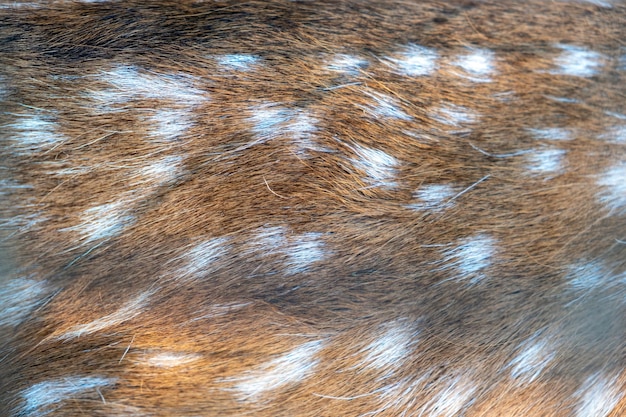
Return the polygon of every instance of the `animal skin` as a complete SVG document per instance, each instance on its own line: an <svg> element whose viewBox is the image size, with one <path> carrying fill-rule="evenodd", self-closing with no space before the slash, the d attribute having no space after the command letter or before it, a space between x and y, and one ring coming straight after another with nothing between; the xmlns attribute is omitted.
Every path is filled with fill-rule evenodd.
<svg viewBox="0 0 626 417"><path fill-rule="evenodd" d="M386 0L156 1L52 1L0 3L0 417L222 416L626 417L626 4L621 0L473 0L431 1Z"/></svg>

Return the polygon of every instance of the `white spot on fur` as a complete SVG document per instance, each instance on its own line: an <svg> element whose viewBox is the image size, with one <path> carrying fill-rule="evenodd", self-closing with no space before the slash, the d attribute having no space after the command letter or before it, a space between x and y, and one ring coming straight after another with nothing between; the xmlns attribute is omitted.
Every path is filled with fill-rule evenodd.
<svg viewBox="0 0 626 417"><path fill-rule="evenodd" d="M180 175L182 170L181 165L182 158L179 156L167 156L165 157L154 161L140 170L141 175L146 178L150 182L159 185L170 183Z"/></svg>
<svg viewBox="0 0 626 417"><path fill-rule="evenodd" d="M568 45L556 45L563 51L555 60L555 65L559 68L551 72L556 74L583 77L590 77L596 74L603 63L604 58L602 54L583 47Z"/></svg>
<svg viewBox="0 0 626 417"><path fill-rule="evenodd" d="M580 399L576 411L576 417L606 417L617 405L624 395L620 384L617 378L609 378L601 373L597 373L587 378L577 392L576 396Z"/></svg>
<svg viewBox="0 0 626 417"><path fill-rule="evenodd" d="M255 67L260 61L260 57L254 55L246 54L227 54L223 55L214 56L220 66L227 70L240 71L244 72L249 71Z"/></svg>
<svg viewBox="0 0 626 417"><path fill-rule="evenodd" d="M587 291L597 289L608 285L607 279L610 275L606 269L598 261L594 262L583 263L572 267L570 272L567 277L570 285L574 290L580 290Z"/></svg>
<svg viewBox="0 0 626 417"><path fill-rule="evenodd" d="M411 346L417 343L417 332L411 333L402 325L405 323L394 323L381 328L384 334L372 342L361 351L366 355L359 366L364 366L379 369L386 369L390 372L383 377L389 377L393 371L401 366L409 355L411 350Z"/></svg>
<svg viewBox="0 0 626 417"><path fill-rule="evenodd" d="M420 202L409 205L409 208L417 210L434 210L439 211L447 207L452 203L446 203L457 194L451 185L445 184L430 184L420 187L416 192L412 193L414 198L420 201Z"/></svg>
<svg viewBox="0 0 626 417"><path fill-rule="evenodd" d="M192 114L190 113L188 109L174 108L162 108L164 109L159 109L151 116L148 118L154 127L150 130L150 136L154 138L166 141L172 141L185 134L186 131L191 128L194 124L191 119Z"/></svg>
<svg viewBox="0 0 626 417"><path fill-rule="evenodd" d="M520 346L518 355L507 365L511 368L511 376L517 380L521 384L530 384L537 378L545 368L556 356L549 346L547 340L541 337L540 333L537 333Z"/></svg>
<svg viewBox="0 0 626 417"><path fill-rule="evenodd" d="M626 125L616 125L607 129L606 133L600 135L600 139L605 140L608 142L614 143L625 144L626 142Z"/></svg>
<svg viewBox="0 0 626 417"><path fill-rule="evenodd" d="M286 262L287 264L287 273L293 274L305 271L310 265L323 259L324 259L325 255L323 248L323 241L320 239L321 235L320 233L305 233L296 237L285 249L285 253L288 258Z"/></svg>
<svg viewBox="0 0 626 417"><path fill-rule="evenodd" d="M462 410L470 406L473 402L473 398L476 387L470 379L462 375L456 376L446 376L437 381L437 385L441 387L438 393L424 406L423 410L428 416L447 417L456 417L460 415Z"/></svg>
<svg viewBox="0 0 626 417"><path fill-rule="evenodd" d="M287 237L287 230L282 227L265 227L260 230L254 239L250 242L253 252L261 252L262 256L273 255L277 255L285 258L286 267L285 272L288 274L294 274L306 271L310 265L325 258L324 243L321 239L322 234L311 232L291 236Z"/></svg>
<svg viewBox="0 0 626 417"><path fill-rule="evenodd" d="M115 384L116 378L109 378L89 376L72 376L40 382L32 385L21 392L21 396L23 400L23 404L18 412L20 416L39 417L50 413L61 407L61 403L69 400L76 401L80 400L85 394L89 395L90 399L83 399L87 401L100 400L101 396L99 389L105 387Z"/></svg>
<svg viewBox="0 0 626 417"><path fill-rule="evenodd" d="M71 231L76 232L82 235L82 239L87 243L102 239L108 239L116 236L122 232L125 228L134 223L135 217L130 214L129 205L129 201L116 201L116 202L104 204L87 209L83 214L83 223L76 226L60 229L63 231Z"/></svg>
<svg viewBox="0 0 626 417"><path fill-rule="evenodd" d="M478 118L476 114L466 107L452 104L444 104L431 114L431 117L438 122L451 126L458 127L462 125L476 122Z"/></svg>
<svg viewBox="0 0 626 417"><path fill-rule="evenodd" d="M483 271L489 267L496 252L497 243L495 239L485 234L480 234L469 238L461 240L459 245L455 248L446 252L445 268L452 267L456 267L461 275L457 279L471 279L471 284L476 283L484 277Z"/></svg>
<svg viewBox="0 0 626 417"><path fill-rule="evenodd" d="M34 189L34 186L27 184L23 184L16 181L12 179L0 179L0 195L6 195L14 190L30 190Z"/></svg>
<svg viewBox="0 0 626 417"><path fill-rule="evenodd" d="M391 57L386 57L385 60L390 67L396 72L402 75L413 77L430 75L436 70L437 66L436 62L439 57L435 50L417 45L413 44L409 44L400 52Z"/></svg>
<svg viewBox="0 0 626 417"><path fill-rule="evenodd" d="M328 70L338 72L348 76L357 76L361 71L369 65L368 61L356 56L351 55L339 54L334 57L332 61L327 67Z"/></svg>
<svg viewBox="0 0 626 417"><path fill-rule="evenodd" d="M185 277L194 277L203 276L215 270L215 263L227 252L226 238L214 238L198 244L191 249L184 255L185 265L180 269L179 273Z"/></svg>
<svg viewBox="0 0 626 417"><path fill-rule="evenodd" d="M574 99L565 97L561 97L549 95L545 95L544 97L550 100L561 103L577 103L581 102L577 99Z"/></svg>
<svg viewBox="0 0 626 417"><path fill-rule="evenodd" d="M566 151L561 149L545 149L541 150L537 150L527 155L528 164L527 165L527 169L534 174L553 173L557 173L563 169L564 158L566 154Z"/></svg>
<svg viewBox="0 0 626 417"><path fill-rule="evenodd" d="M369 114L377 118L386 118L404 120L411 120L412 118L400 108L397 100L390 96L373 91L366 91L365 94L373 99L373 103L365 106L359 106L362 108Z"/></svg>
<svg viewBox="0 0 626 417"><path fill-rule="evenodd" d="M79 337L83 335L94 333L105 329L119 325L134 318L142 313L148 303L150 298L154 293L154 291L145 291L114 312L88 323L73 326L67 331L56 338L58 339L67 340Z"/></svg>
<svg viewBox="0 0 626 417"><path fill-rule="evenodd" d="M464 71L460 75L463 77L475 82L487 82L491 81L491 77L495 72L495 56L492 51L484 49L470 49L470 53L458 57L454 62L454 64Z"/></svg>
<svg viewBox="0 0 626 417"><path fill-rule="evenodd" d="M188 75L180 73L164 74L139 70L133 66L118 66L109 71L102 72L101 76L103 80L110 84L112 88L91 92L90 97L106 109L110 111L121 104L140 98L165 100L170 101L186 107L194 106L206 100L206 93L195 87L195 79Z"/></svg>
<svg viewBox="0 0 626 417"><path fill-rule="evenodd" d="M604 113L608 116L610 116L616 118L620 120L626 120L626 114L610 111L605 111Z"/></svg>
<svg viewBox="0 0 626 417"><path fill-rule="evenodd" d="M34 213L26 213L5 218L0 217L0 228L15 229L19 229L24 230L32 228L36 225L46 220L38 211Z"/></svg>
<svg viewBox="0 0 626 417"><path fill-rule="evenodd" d="M606 8L612 8L613 6L610 1L598 0L560 0L568 2L575 1L582 3L587 3Z"/></svg>
<svg viewBox="0 0 626 417"><path fill-rule="evenodd" d="M53 146L65 140L64 136L61 135L56 132L59 126L54 122L47 120L43 117L38 115L17 115L17 120L7 126L14 130L14 134L9 136L16 144L17 152L34 151L40 151Z"/></svg>
<svg viewBox="0 0 626 417"><path fill-rule="evenodd" d="M3 280L0 286L0 326L16 326L29 318L31 312L43 302L43 298L48 294L47 287L44 281L40 281L22 278Z"/></svg>
<svg viewBox="0 0 626 417"><path fill-rule="evenodd" d="M620 212L621 213L626 211L626 164L616 164L599 177L597 183L601 188L598 194L599 201L611 210Z"/></svg>
<svg viewBox="0 0 626 417"><path fill-rule="evenodd" d="M238 303L233 302L231 303L221 304L217 304L202 308L202 311L197 312L203 314L190 320L194 321L206 319L212 319L221 316L226 315L250 305L250 302L246 302Z"/></svg>
<svg viewBox="0 0 626 417"><path fill-rule="evenodd" d="M396 168L399 164L397 159L381 150L369 148L357 145L354 149L359 157L351 160L355 167L366 174L368 182L375 186L381 186L392 187L396 186L394 179L396 172Z"/></svg>
<svg viewBox="0 0 626 417"><path fill-rule="evenodd" d="M309 114L301 111L295 113L289 122L285 125L285 131L293 141L296 146L296 151L300 156L305 156L307 150L326 151L326 149L316 144L314 140L314 134L317 130L317 126L318 120Z"/></svg>
<svg viewBox="0 0 626 417"><path fill-rule="evenodd" d="M267 104L254 108L250 120L253 125L253 131L261 143L278 137L282 132L282 126L290 120L293 115L293 111L289 109L272 104Z"/></svg>
<svg viewBox="0 0 626 417"><path fill-rule="evenodd" d="M267 103L252 109L252 115L249 119L253 126L252 130L256 137L255 141L248 145L249 146L275 139L281 136L288 136L292 141L296 148L296 152L304 156L307 150L313 150L324 151L325 149L317 145L314 141L314 134L317 130L317 119L307 112L302 110L289 109L273 103Z"/></svg>
<svg viewBox="0 0 626 417"><path fill-rule="evenodd" d="M0 4L0 9L4 9L31 8L35 9L37 8L41 8L42 5L38 3L30 2L20 2L16 1L9 4Z"/></svg>
<svg viewBox="0 0 626 417"><path fill-rule="evenodd" d="M322 348L322 341L313 341L305 343L294 349L266 363L260 365L254 369L243 374L242 376L226 380L226 382L236 382L232 389L237 392L240 401L253 401L269 391L274 391L289 385L302 382L312 374L319 360L316 356Z"/></svg>
<svg viewBox="0 0 626 417"><path fill-rule="evenodd" d="M182 366L196 361L201 359L201 355L197 354L189 354L177 352L162 352L150 356L146 361L146 364L150 366L164 368L172 368Z"/></svg>
<svg viewBox="0 0 626 417"><path fill-rule="evenodd" d="M547 140L566 141L572 139L572 134L571 130L563 128L544 128L540 129L528 129L535 139L543 140Z"/></svg>
<svg viewBox="0 0 626 417"><path fill-rule="evenodd" d="M283 247L287 244L286 233L286 229L282 227L263 227L259 232L255 238L254 238L252 243L259 248L263 250L276 251Z"/></svg>
<svg viewBox="0 0 626 417"><path fill-rule="evenodd" d="M379 389L377 391L380 397L384 402L383 407L371 413L371 415L376 415L385 410L403 408L408 408L408 403L410 404L414 402L413 398L415 398L415 393L424 378L411 382L405 379L383 386Z"/></svg>

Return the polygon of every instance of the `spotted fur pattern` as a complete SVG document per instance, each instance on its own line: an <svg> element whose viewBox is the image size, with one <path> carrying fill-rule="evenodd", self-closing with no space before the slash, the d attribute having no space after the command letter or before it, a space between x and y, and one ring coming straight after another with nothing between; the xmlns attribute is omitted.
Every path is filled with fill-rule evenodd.
<svg viewBox="0 0 626 417"><path fill-rule="evenodd" d="M626 415L626 6L622 0L453 0L448 2L387 0L155 1L52 1L0 3L0 415L16 417L59 416L454 416L617 417Z"/></svg>

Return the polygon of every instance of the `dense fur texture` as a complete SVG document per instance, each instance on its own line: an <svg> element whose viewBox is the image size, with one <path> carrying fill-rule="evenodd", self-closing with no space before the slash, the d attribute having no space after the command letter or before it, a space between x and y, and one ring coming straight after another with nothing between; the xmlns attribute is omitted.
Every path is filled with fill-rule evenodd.
<svg viewBox="0 0 626 417"><path fill-rule="evenodd" d="M83 1L4 2L0 6L0 416L529 416L618 417L626 413L626 8L622 1L224 1Z"/></svg>

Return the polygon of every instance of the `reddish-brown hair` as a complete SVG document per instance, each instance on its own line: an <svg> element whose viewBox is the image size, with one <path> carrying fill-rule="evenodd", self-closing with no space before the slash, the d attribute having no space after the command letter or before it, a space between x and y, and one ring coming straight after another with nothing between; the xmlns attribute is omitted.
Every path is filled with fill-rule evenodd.
<svg viewBox="0 0 626 417"><path fill-rule="evenodd" d="M5 416L484 416L569 416L616 417L626 415L626 10L622 0L568 1L227 1L72 1L2 2L0 15L0 415Z"/></svg>

